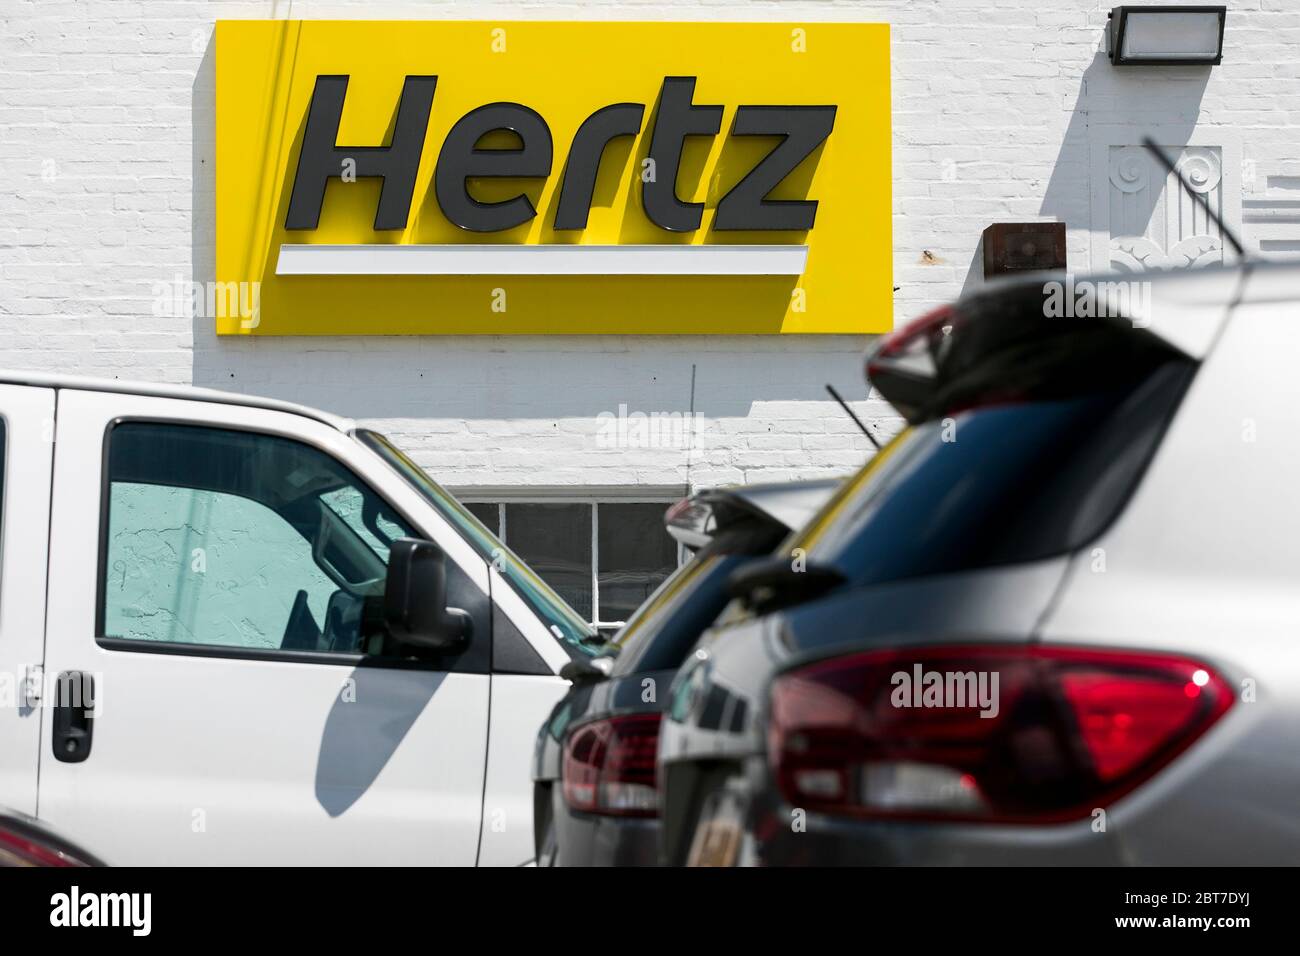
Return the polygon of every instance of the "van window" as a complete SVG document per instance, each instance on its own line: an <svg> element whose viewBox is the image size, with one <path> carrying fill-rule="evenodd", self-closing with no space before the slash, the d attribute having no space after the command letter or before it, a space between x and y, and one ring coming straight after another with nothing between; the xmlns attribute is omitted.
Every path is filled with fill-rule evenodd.
<svg viewBox="0 0 1300 956"><path fill-rule="evenodd" d="M581 617L530 567L509 548L472 512L449 494L421 468L382 435L361 428L353 434L365 446L373 451L410 485L451 524L481 557L490 562L501 577L530 607L570 656L594 656L598 651L599 639L594 628Z"/></svg>
<svg viewBox="0 0 1300 956"><path fill-rule="evenodd" d="M379 653L382 636L362 633L365 600L382 596L390 541L413 532L377 495L331 456L299 442L265 434L185 425L125 421L111 429L109 437L107 503L101 573L100 636L147 642L206 645L259 651Z"/></svg>

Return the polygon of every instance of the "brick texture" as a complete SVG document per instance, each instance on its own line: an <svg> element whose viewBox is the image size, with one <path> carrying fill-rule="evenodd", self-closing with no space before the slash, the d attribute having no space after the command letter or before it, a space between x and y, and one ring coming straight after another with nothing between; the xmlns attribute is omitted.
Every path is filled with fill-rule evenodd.
<svg viewBox="0 0 1300 956"><path fill-rule="evenodd" d="M211 276L213 253L213 61L208 49L214 19L246 17L362 17L866 20L892 23L895 319L899 323L981 281L977 243L984 226L1001 219L1058 218L1068 222L1071 269L1089 268L1091 135L1099 128L1157 123L1234 129L1246 161L1295 162L1300 108L1300 8L1291 0L1232 0L1224 64L1216 69L1121 75L1105 62L1103 36L1109 3L1086 0L883 0L875 2L574 2L570 3L214 2L107 0L0 0L0 365L214 386L305 402L357 417L391 433L441 480L450 485L703 485L843 473L863 461L871 447L822 389L833 381L883 435L899 426L887 405L867 395L861 372L864 337L464 337L217 340L209 320L157 314L158 285ZM687 447L613 448L600 441L601 415L622 405L635 412L698 412L704 425Z"/></svg>

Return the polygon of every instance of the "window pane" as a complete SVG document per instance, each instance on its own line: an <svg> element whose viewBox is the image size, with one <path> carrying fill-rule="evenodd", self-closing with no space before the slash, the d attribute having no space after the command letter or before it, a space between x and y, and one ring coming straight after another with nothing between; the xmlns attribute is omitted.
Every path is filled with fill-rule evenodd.
<svg viewBox="0 0 1300 956"><path fill-rule="evenodd" d="M504 580L546 624L549 631L572 653L596 654L595 646L589 639L594 636L593 628L559 594L515 553L501 538L491 532L457 500L451 496L421 468L379 433L358 429L358 439L378 455L421 495L438 513L450 523L479 555L494 565Z"/></svg>
<svg viewBox="0 0 1300 956"><path fill-rule="evenodd" d="M506 544L562 596L570 606L587 620L591 620L592 602L591 506L586 504L551 504L522 503L506 505Z"/></svg>
<svg viewBox="0 0 1300 956"><path fill-rule="evenodd" d="M320 496L321 501L347 524L386 564L391 544L405 533L398 519L390 512L375 509L376 498L362 493L357 487L351 485Z"/></svg>
<svg viewBox="0 0 1300 956"><path fill-rule="evenodd" d="M297 442L267 435L190 426L124 422L110 432L108 538L105 549L103 625L105 635L136 640L219 645L262 650L278 649L356 653L364 649L360 625L365 598L383 594L389 540L411 533L376 495L329 455Z"/></svg>
<svg viewBox="0 0 1300 956"><path fill-rule="evenodd" d="M971 408L955 415L958 441L949 440L946 420L934 419L904 430L837 493L789 545L806 551L809 562L826 563L858 586L1036 560L1077 549L1102 531L1123 505L1164 432L1164 425L1180 401L1193 367L1171 361L1143 382L1091 391L1072 397L1022 400Z"/></svg>
<svg viewBox="0 0 1300 956"><path fill-rule="evenodd" d="M677 567L677 545L665 529L664 516L667 505L662 503L599 503L599 573L598 577L600 614L602 621L625 621Z"/></svg>
<svg viewBox="0 0 1300 956"><path fill-rule="evenodd" d="M143 640L279 648L299 589L306 589L308 608L316 622L322 621L334 584L312 561L310 545L289 524L263 505L237 496L193 489L118 481L111 486L105 626L108 635Z"/></svg>
<svg viewBox="0 0 1300 956"><path fill-rule="evenodd" d="M469 511L495 535L500 536L499 519L499 506L495 503L467 503L464 507Z"/></svg>

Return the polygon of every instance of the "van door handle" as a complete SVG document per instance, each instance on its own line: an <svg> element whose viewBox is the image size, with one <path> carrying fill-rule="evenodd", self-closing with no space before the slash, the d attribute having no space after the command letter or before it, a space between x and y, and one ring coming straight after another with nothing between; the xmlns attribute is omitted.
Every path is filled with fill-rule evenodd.
<svg viewBox="0 0 1300 956"><path fill-rule="evenodd" d="M87 672L68 671L59 673L56 683L52 742L54 757L61 762L82 762L88 757L91 749L95 703L95 687L93 675Z"/></svg>

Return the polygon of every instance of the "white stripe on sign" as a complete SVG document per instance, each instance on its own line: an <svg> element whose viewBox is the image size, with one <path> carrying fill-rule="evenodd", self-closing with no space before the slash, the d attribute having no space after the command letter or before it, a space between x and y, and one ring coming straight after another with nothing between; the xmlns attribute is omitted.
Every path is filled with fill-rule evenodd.
<svg viewBox="0 0 1300 956"><path fill-rule="evenodd" d="M805 271L808 249L806 245L447 245L371 245L281 244L276 275L781 275L796 276Z"/></svg>

